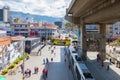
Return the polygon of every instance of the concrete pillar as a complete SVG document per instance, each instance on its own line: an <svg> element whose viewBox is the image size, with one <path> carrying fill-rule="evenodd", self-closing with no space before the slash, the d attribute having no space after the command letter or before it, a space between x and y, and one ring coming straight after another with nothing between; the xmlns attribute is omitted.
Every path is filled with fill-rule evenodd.
<svg viewBox="0 0 120 80"><path fill-rule="evenodd" d="M78 45L81 46L81 32L80 23L78 26Z"/></svg>
<svg viewBox="0 0 120 80"><path fill-rule="evenodd" d="M105 60L106 58L106 52L105 54L106 50L105 52L106 42L106 24L100 24L100 36L101 34L100 41L100 46L99 44L100 48L100 55L102 60Z"/></svg>
<svg viewBox="0 0 120 80"><path fill-rule="evenodd" d="M86 35L86 27L84 23L82 23L80 27L81 29L81 43L82 47L81 45L82 49L82 55L81 56L83 60L86 60L87 58L87 48Z"/></svg>

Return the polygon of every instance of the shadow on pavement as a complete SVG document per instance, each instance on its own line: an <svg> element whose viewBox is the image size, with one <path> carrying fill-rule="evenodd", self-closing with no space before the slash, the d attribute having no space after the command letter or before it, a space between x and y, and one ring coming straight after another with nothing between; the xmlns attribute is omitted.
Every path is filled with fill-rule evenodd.
<svg viewBox="0 0 120 80"><path fill-rule="evenodd" d="M87 61L85 61L85 62L88 68L95 78L97 80L120 80L120 75L111 68L111 66L116 66L114 64L110 64L109 62L104 62L104 66L102 68L100 60L98 63L96 59L92 60L89 59L89 57ZM108 66L109 64L109 68L108 70ZM119 67L118 70L120 71ZM118 69L116 67L114 68Z"/></svg>

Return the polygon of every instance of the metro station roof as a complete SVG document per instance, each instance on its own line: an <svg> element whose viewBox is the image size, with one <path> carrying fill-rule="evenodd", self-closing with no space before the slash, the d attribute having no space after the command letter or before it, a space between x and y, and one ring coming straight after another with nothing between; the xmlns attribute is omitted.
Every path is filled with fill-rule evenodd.
<svg viewBox="0 0 120 80"><path fill-rule="evenodd" d="M72 0L72 1L69 7L66 12L66 19L70 21L69 14L73 15L72 16L72 18L79 18L81 21L81 19L84 20L85 23L113 23L120 20L120 13L119 15L120 11L120 0Z"/></svg>

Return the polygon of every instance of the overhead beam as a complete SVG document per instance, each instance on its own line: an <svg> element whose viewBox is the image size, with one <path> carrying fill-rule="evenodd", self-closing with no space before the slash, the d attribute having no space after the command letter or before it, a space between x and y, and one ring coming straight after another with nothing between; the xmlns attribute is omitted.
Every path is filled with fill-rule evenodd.
<svg viewBox="0 0 120 80"><path fill-rule="evenodd" d="M94 14L91 15L84 18L86 23L97 23L108 22L109 24L109 20L111 24L112 21L116 21L115 22L119 20L120 20L120 3L115 3L117 4L112 5L109 7L103 9L99 11Z"/></svg>

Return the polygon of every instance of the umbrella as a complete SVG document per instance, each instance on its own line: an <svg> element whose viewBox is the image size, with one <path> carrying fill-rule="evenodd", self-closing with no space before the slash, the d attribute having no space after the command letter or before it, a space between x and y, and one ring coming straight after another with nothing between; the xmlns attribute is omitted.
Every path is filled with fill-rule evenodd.
<svg viewBox="0 0 120 80"><path fill-rule="evenodd" d="M5 80L5 76L0 76L0 80Z"/></svg>

